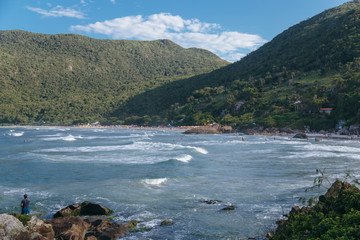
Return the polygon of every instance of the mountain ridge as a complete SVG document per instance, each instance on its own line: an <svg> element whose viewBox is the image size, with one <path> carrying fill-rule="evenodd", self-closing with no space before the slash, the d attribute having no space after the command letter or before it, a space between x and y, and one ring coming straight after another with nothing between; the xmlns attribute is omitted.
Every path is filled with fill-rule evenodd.
<svg viewBox="0 0 360 240"><path fill-rule="evenodd" d="M73 34L38 34L17 30L15 31L0 31L0 83L3 87L0 91L0 122L7 123L49 122L55 124L68 124L99 120L106 121L106 115L114 108L120 105L130 97L168 82L211 71L229 63L221 59L209 51L194 48L190 49L185 49L169 40L142 41L124 40L101 40Z"/></svg>
<svg viewBox="0 0 360 240"><path fill-rule="evenodd" d="M209 84L208 88L196 89L187 99L173 105L170 109L169 117L179 124L192 125L201 125L214 122L233 125L238 128L247 128L259 126L270 127L290 127L298 129L309 128L315 130L335 128L336 124L341 121L345 121L347 125L360 123L360 115L358 105L359 100L356 91L360 88L356 77L359 71L358 64L360 56L360 1L352 1L323 12L289 28L261 47L239 61L210 73L205 76ZM322 107L333 108L332 113L328 116L319 112ZM349 109L348 105L353 106L353 110Z"/></svg>

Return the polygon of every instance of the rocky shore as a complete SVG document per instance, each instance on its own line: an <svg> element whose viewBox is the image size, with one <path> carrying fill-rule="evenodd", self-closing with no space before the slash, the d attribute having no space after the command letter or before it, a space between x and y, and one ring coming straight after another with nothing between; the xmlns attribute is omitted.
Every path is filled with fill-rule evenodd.
<svg viewBox="0 0 360 240"><path fill-rule="evenodd" d="M232 133L234 132L233 128L230 126L221 126L217 124L213 124L215 125L202 126L192 127L184 132L184 134L217 134Z"/></svg>
<svg viewBox="0 0 360 240"><path fill-rule="evenodd" d="M53 219L40 219L35 216L31 216L16 214L0 214L0 239L5 240L52 240L56 239L65 240L116 240L129 234L136 226L138 222L134 221L124 224L113 222L108 215L113 213L113 211L101 205L90 202L81 203L70 205L56 213Z"/></svg>

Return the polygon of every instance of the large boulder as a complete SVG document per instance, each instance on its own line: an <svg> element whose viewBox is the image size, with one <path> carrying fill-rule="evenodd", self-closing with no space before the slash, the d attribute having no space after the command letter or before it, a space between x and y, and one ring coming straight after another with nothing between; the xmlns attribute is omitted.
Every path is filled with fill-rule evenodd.
<svg viewBox="0 0 360 240"><path fill-rule="evenodd" d="M98 204L87 201L86 201L82 203L78 203L70 205L60 210L56 213L54 214L54 218L69 216L90 216L105 215L109 215L113 213L113 211L108 208Z"/></svg>
<svg viewBox="0 0 360 240"><path fill-rule="evenodd" d="M31 240L31 237L29 232L19 220L15 217L11 215L4 214L0 214L0 239L5 240Z"/></svg>
<svg viewBox="0 0 360 240"><path fill-rule="evenodd" d="M41 240L54 239L55 235L55 233L53 229L51 224L47 224L42 220L34 216L32 216L26 227L31 234L31 239L35 240Z"/></svg>
<svg viewBox="0 0 360 240"><path fill-rule="evenodd" d="M306 139L308 138L306 134L304 133L297 133L297 134L293 136L293 138Z"/></svg>
<svg viewBox="0 0 360 240"><path fill-rule="evenodd" d="M85 222L85 221L78 217L70 216L66 216L68 217L64 217L46 220L44 221L48 224L51 224L55 234L55 238L57 239L66 240L81 240L85 239L85 234L87 233L89 226L89 224Z"/></svg>
<svg viewBox="0 0 360 240"><path fill-rule="evenodd" d="M85 239L88 240L102 239L111 240L116 240L126 235L130 232L128 227L124 225L118 223L112 222L108 219L102 218L88 218L90 219L85 219L85 220L89 225L90 226L87 233L86 234Z"/></svg>

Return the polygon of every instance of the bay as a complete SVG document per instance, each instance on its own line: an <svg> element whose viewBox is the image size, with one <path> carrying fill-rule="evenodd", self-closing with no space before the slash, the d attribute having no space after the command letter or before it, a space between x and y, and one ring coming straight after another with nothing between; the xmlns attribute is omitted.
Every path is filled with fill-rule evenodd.
<svg viewBox="0 0 360 240"><path fill-rule="evenodd" d="M359 176L360 145L359 141L343 141L325 140L318 142L311 140L296 140L285 137L220 135L183 135L181 131L95 128L28 127L16 128L0 128L0 208L0 212L20 212L20 203L23 194L27 193L31 201L31 213L47 218L60 209L70 204L87 200L100 203L114 210L114 221L123 222L134 220L140 221L140 228L138 232L132 233L122 239L246 239L250 237L264 237L266 233L275 227L275 222L288 212L292 206L299 204L298 198L324 193L325 187L315 192L305 193L305 189L312 185L316 169L325 169L326 175L330 180L343 177L350 169L355 177ZM162 220L170 220L176 224L169 227L159 227ZM236 206L234 211L220 211L228 205ZM205 200L221 200L215 204L205 204Z"/></svg>

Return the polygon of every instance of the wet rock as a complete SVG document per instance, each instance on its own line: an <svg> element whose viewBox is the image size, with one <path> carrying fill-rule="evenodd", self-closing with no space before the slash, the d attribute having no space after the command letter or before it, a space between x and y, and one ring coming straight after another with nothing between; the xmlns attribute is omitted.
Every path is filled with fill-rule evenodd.
<svg viewBox="0 0 360 240"><path fill-rule="evenodd" d="M84 220L89 224L89 228L87 233L86 234L85 239L90 240L101 239L112 240L116 240L120 238L125 236L130 233L130 227L128 226L113 222L112 223L109 219L101 218L90 218Z"/></svg>
<svg viewBox="0 0 360 240"><path fill-rule="evenodd" d="M125 225L130 231L134 231L135 229L139 223L140 222L136 220L132 220Z"/></svg>
<svg viewBox="0 0 360 240"><path fill-rule="evenodd" d="M217 200L207 200L203 201L203 202L210 205L211 204L218 204L222 202L223 201Z"/></svg>
<svg viewBox="0 0 360 240"><path fill-rule="evenodd" d="M174 223L168 220L165 220L161 222L160 225L161 226L170 226L174 225Z"/></svg>
<svg viewBox="0 0 360 240"><path fill-rule="evenodd" d="M0 214L0 239L5 240L31 240L31 236L27 229L24 226L18 219L13 216L5 214Z"/></svg>
<svg viewBox="0 0 360 240"><path fill-rule="evenodd" d="M306 134L304 133L297 133L297 134L293 136L293 138L306 139L308 138Z"/></svg>
<svg viewBox="0 0 360 240"><path fill-rule="evenodd" d="M113 211L108 208L98 204L87 201L86 201L82 203L78 203L67 206L67 207L60 210L56 213L55 213L53 217L55 218L69 216L90 216L105 215L109 215L113 213Z"/></svg>
<svg viewBox="0 0 360 240"><path fill-rule="evenodd" d="M235 206L228 206L222 209L220 210L224 211L228 211L235 210Z"/></svg>
<svg viewBox="0 0 360 240"><path fill-rule="evenodd" d="M55 238L63 240L81 240L85 238L85 235L88 230L89 226L89 224L84 221L80 218L72 216L67 216L65 217L58 218L47 220L45 220L45 223L53 225L52 226L55 234Z"/></svg>

